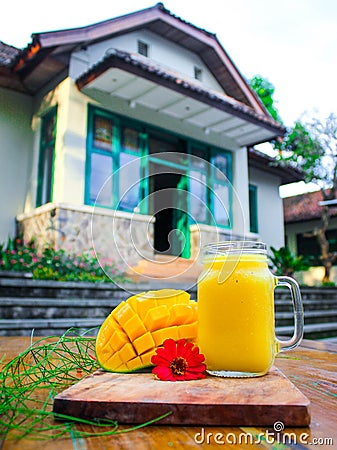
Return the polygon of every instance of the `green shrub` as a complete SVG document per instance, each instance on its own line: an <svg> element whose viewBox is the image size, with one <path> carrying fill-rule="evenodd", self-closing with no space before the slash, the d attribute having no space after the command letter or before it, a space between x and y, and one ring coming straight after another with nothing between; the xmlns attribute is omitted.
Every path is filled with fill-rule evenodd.
<svg viewBox="0 0 337 450"><path fill-rule="evenodd" d="M34 239L25 243L21 237L14 239L9 238L7 243L0 244L0 270L4 270L24 272L31 272L34 279L66 281L111 282L109 281L121 282L126 280L121 271L113 264L107 264L102 268L97 259L91 252L85 252L80 255L70 254L61 249L56 251L51 246L46 246L40 254L38 251Z"/></svg>
<svg viewBox="0 0 337 450"><path fill-rule="evenodd" d="M322 282L322 286L325 287L335 287L336 285L336 283L331 281L325 281L327 282Z"/></svg>
<svg viewBox="0 0 337 450"><path fill-rule="evenodd" d="M33 239L31 241L24 243L21 237L14 239L12 239L9 237L6 243L0 244L0 270L14 271L27 272L31 272L34 268L39 259L37 253L35 242Z"/></svg>
<svg viewBox="0 0 337 450"><path fill-rule="evenodd" d="M302 256L296 256L292 253L288 247L282 247L278 249L278 250L271 246L271 250L273 253L273 255L269 257L273 264L275 270L275 274L278 276L284 275L288 276L292 276L294 272L305 271L309 269L310 265L308 261Z"/></svg>

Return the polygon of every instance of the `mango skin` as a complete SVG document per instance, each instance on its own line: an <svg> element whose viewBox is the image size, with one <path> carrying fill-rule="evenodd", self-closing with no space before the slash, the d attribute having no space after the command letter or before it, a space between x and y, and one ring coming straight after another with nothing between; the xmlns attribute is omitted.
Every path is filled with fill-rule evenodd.
<svg viewBox="0 0 337 450"><path fill-rule="evenodd" d="M148 291L133 296L122 302L110 313L101 326L96 339L95 351L98 362L104 370L113 372L128 373L141 369L152 366L151 358L166 339L171 338L175 340L184 338L196 344L197 336L197 302L190 299L190 295L186 291L171 289L162 289L154 291Z"/></svg>

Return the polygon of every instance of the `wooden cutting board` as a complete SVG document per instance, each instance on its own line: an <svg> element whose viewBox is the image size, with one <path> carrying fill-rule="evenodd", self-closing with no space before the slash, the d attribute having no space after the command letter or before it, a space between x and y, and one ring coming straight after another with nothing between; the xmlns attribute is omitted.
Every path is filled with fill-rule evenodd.
<svg viewBox="0 0 337 450"><path fill-rule="evenodd" d="M53 412L87 419L102 418L115 420L119 423L138 424L154 419L170 411L170 415L155 424L191 425L200 426L271 426L279 420L286 426L306 426L310 423L309 400L274 366L266 376L255 378L222 378L209 376L205 379L181 382L167 382L156 380L151 373L124 374L110 373L99 370L56 396L54 402Z"/></svg>

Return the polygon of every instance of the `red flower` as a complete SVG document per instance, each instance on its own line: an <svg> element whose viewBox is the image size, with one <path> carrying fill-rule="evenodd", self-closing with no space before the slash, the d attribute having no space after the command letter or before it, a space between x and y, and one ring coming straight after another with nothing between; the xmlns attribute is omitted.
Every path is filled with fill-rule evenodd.
<svg viewBox="0 0 337 450"><path fill-rule="evenodd" d="M152 356L151 362L156 366L152 371L160 380L167 381L179 381L200 379L206 377L205 373L206 365L202 362L205 360L204 355L199 353L199 348L190 342L186 342L186 339L181 339L176 342L172 339L166 339L161 347L156 350L156 354Z"/></svg>

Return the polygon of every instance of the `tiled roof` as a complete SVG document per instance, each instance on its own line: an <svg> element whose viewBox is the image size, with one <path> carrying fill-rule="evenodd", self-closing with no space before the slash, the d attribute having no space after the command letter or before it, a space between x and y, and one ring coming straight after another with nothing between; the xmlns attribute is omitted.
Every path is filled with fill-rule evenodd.
<svg viewBox="0 0 337 450"><path fill-rule="evenodd" d="M316 192L305 193L305 194L289 197L283 199L284 217L285 223L290 223L317 219L321 219L322 211L323 207L318 204L318 202L323 201L323 196L321 191L314 191ZM330 208L330 216L337 216L337 208Z"/></svg>
<svg viewBox="0 0 337 450"><path fill-rule="evenodd" d="M202 32L206 35L209 36L214 37L217 35L214 33L210 32L203 28L201 28L173 13L168 9L166 8L162 2L158 2L155 6L155 8L157 8L176 19L177 19L182 23L186 24Z"/></svg>
<svg viewBox="0 0 337 450"><path fill-rule="evenodd" d="M12 65L21 51L21 50L13 46L4 43L4 42L0 41L0 66L9 67Z"/></svg>
<svg viewBox="0 0 337 450"><path fill-rule="evenodd" d="M296 168L290 166L278 164L275 158L263 153L252 147L248 147L248 159L250 167L254 167L263 171L266 171L279 177L281 181L280 185L292 183L304 180L304 175L302 171Z"/></svg>

